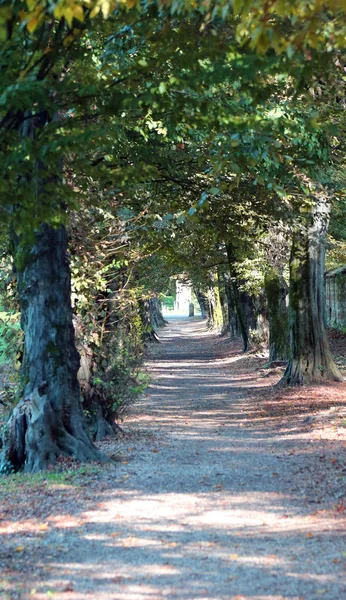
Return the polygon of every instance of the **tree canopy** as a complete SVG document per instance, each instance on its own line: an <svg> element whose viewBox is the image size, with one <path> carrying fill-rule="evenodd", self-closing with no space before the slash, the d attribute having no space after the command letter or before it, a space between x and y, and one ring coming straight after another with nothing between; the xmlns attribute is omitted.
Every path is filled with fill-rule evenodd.
<svg viewBox="0 0 346 600"><path fill-rule="evenodd" d="M191 281L211 326L242 336L245 351L258 334L258 322L269 321L271 355L290 360L283 382L291 384L341 378L329 352L324 326L323 297L324 258L329 217L336 244L343 236L342 220L345 185L345 139L344 108L346 8L344 1L195 1L181 0L144 2L100 0L28 1L2 2L0 9L0 162L4 175L0 184L3 245L7 277L13 263L24 335L19 402L12 431L21 431L20 441L5 435L5 464L37 470L60 452L76 454L81 460L98 456L84 430L77 377L78 355L74 344L72 318L80 335L79 349L95 378L84 391L98 419L96 436L115 415L120 401L113 382L140 390L137 369L144 342L154 338L153 326L160 320L158 298L170 287L170 278L182 274ZM290 284L290 348L289 352L286 296ZM66 227L69 235L70 268L66 259L67 245ZM42 422L50 424L42 441ZM107 360L111 350L117 360ZM280 341L273 335L280 329Z"/></svg>

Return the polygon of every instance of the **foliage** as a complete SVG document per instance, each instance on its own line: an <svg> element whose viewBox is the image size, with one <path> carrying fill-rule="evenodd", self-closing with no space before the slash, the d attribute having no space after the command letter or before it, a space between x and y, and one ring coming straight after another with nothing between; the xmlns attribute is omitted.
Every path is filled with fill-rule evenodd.
<svg viewBox="0 0 346 600"><path fill-rule="evenodd" d="M210 321L221 329L233 310L241 324L241 304L254 305L254 296L261 298L265 274L273 262L273 249L267 241L280 226L287 236L310 221L313 208L319 196L335 197L334 214L342 211L345 183L344 87L345 9L343 2L266 2L262 0L170 1L104 0L12 1L3 2L0 9L0 66L3 76L0 83L0 162L4 176L0 182L2 237L9 226L15 270L21 273L32 256L32 241L43 223L69 226L74 310L79 347L89 373L84 386L85 406L89 413L96 412L94 404L101 405L103 416L111 422L143 388L138 370L148 326L140 312L144 303L169 289L171 278L182 272L207 299ZM337 216L334 226L337 241L342 237ZM287 253L280 263L282 270L287 266Z"/></svg>
<svg viewBox="0 0 346 600"><path fill-rule="evenodd" d="M18 361L20 354L20 349L22 338L22 333L20 328L19 317L19 313L10 313L1 309L0 314L0 364L9 363L13 364L18 369Z"/></svg>

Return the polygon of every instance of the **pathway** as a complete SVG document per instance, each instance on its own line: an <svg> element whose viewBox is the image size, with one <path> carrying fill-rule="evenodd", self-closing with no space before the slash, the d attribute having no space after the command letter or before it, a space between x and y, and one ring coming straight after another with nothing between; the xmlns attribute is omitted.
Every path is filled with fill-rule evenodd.
<svg viewBox="0 0 346 600"><path fill-rule="evenodd" d="M345 558L345 519L329 516L308 469L317 459L309 444L310 440L293 430L281 431L269 421L251 420L249 416L257 375L239 373L242 357L205 329L205 322L196 320L173 320L160 334L162 341L148 365L153 377L151 387L127 425L130 433L121 443L122 461L105 471L104 479L86 477L85 489L81 486L75 507L66 512L60 496L54 511L41 514L49 526L35 553L21 564L32 591L17 597L38 600L51 596L59 600L340 600L346 599ZM70 491L65 487L66 501L70 501Z"/></svg>

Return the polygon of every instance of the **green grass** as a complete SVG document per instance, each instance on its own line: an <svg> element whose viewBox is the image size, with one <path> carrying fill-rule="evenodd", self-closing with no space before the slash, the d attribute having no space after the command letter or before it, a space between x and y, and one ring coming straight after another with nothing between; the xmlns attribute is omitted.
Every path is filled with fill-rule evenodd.
<svg viewBox="0 0 346 600"><path fill-rule="evenodd" d="M7 475L0 475L0 500L2 494L8 494L19 489L40 487L44 485L48 487L53 486L55 487L61 485L65 486L68 485L73 487L78 485L88 479L88 477L93 477L99 473L104 471L104 466L86 464L79 466L73 467L66 470L61 470L58 465L54 470L32 474L26 474L21 472Z"/></svg>

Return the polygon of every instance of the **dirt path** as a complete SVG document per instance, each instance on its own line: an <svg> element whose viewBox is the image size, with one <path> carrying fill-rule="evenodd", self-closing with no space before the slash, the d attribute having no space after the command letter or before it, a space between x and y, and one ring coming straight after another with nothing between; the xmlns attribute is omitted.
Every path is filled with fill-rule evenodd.
<svg viewBox="0 0 346 600"><path fill-rule="evenodd" d="M319 442L305 428L284 426L274 420L250 417L258 407L252 396L257 386L267 384L265 378L258 384L258 373L241 373L242 357L205 329L203 321L171 321L160 335L162 340L148 366L154 377L149 391L126 426L130 432L121 443L122 461L101 471L80 473L78 479L38 484L38 489L15 509L10 506L6 514L0 556L4 598L80 600L190 600L342 600L346 598L345 563L346 559L345 522L341 501L346 488L344 471L335 469L334 453L344 442L340 436L327 447L322 437ZM321 451L329 461L321 480L317 477Z"/></svg>

